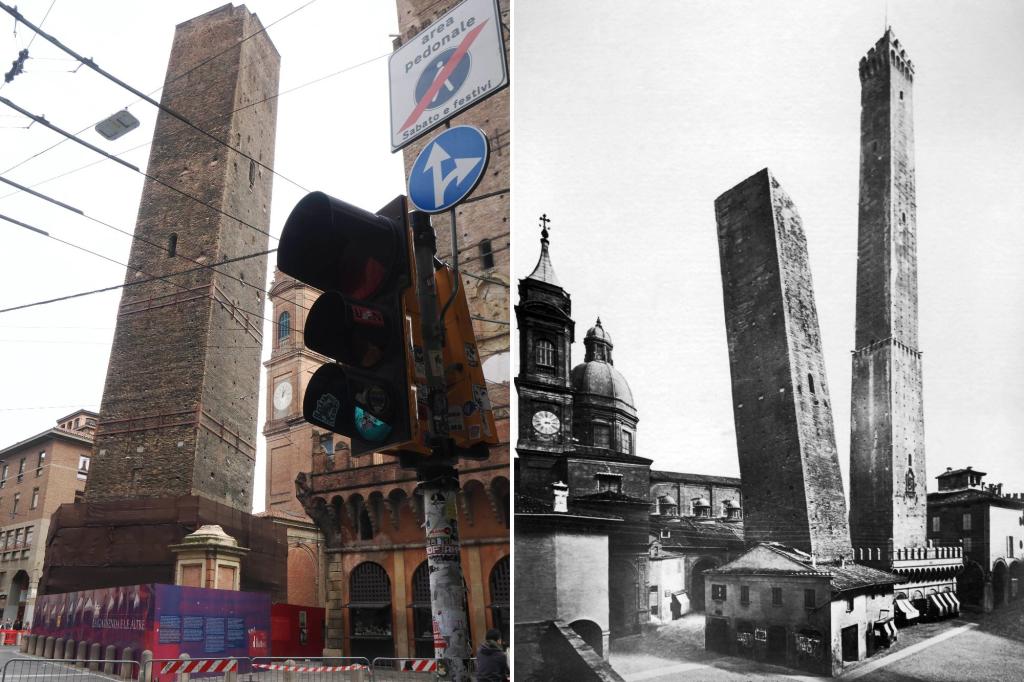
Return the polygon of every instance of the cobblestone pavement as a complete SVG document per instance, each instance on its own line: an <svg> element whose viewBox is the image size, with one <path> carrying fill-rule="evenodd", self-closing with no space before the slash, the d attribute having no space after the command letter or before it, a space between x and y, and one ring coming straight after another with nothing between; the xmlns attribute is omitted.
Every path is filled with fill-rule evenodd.
<svg viewBox="0 0 1024 682"><path fill-rule="evenodd" d="M843 674L844 679L890 680L896 682L934 680L938 682L957 682L975 680L1024 680L1024 600L989 614L964 614L959 618L914 624L901 629L897 643L890 649L881 651L871 658L848 665ZM610 663L629 682L672 680L745 680L778 679L814 680L828 679L785 667L765 664L738 657L724 656L704 650L704 618L702 614L690 614L679 620L652 627L642 634L616 640L612 643Z"/></svg>

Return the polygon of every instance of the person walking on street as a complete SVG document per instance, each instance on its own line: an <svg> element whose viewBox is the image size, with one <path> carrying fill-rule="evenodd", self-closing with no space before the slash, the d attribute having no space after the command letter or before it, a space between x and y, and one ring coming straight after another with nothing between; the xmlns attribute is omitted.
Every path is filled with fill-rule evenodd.
<svg viewBox="0 0 1024 682"><path fill-rule="evenodd" d="M501 634L499 630L491 628L485 634L486 639L478 648L476 660L476 680L480 682L504 682L509 679L510 673L506 654L501 644Z"/></svg>

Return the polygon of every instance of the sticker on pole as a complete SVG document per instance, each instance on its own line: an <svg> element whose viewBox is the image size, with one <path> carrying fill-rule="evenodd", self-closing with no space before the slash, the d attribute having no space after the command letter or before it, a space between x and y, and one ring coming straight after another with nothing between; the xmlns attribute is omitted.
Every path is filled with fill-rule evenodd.
<svg viewBox="0 0 1024 682"><path fill-rule="evenodd" d="M474 190L482 178L486 168L489 150L488 139L480 129L472 126L457 126L443 132L425 146L418 156L411 169L408 182L409 199L416 208L427 213L437 213L445 211L461 202Z"/></svg>
<svg viewBox="0 0 1024 682"><path fill-rule="evenodd" d="M398 150L455 116L476 105L508 84L501 18L496 0L465 0L393 52L389 60L392 151Z"/></svg>

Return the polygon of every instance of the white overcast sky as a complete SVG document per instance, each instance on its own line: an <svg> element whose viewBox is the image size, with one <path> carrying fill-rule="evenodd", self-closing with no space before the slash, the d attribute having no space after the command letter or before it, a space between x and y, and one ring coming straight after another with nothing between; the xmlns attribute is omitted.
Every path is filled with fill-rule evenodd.
<svg viewBox="0 0 1024 682"><path fill-rule="evenodd" d="M389 0L249 0L245 4L266 26L302 7L267 30L281 55L280 91L284 92L346 69L352 69L282 96L279 101L275 167L281 174L312 190L321 190L373 211L404 190L401 154L392 155L389 146L387 59L397 27L395 3ZM99 409L120 291L0 315L0 448L54 426L55 420L80 407ZM76 64L42 38L34 39L24 73L0 90L0 95L72 133L88 127L82 138L145 169L157 110L84 66L73 74ZM56 0L42 28L130 85L148 93L162 86L175 25L225 4L216 0L163 2ZM83 210L86 214L130 232L134 229L143 177L69 141L8 172L11 167L63 139L37 124L26 130L27 120L0 104L0 174ZM0 221L0 308L123 283L125 268ZM130 237L0 185L0 212L124 263L131 247ZM5 71L33 36L0 11L0 71ZM107 142L91 129L92 125L126 106L141 120L141 127L115 142ZM286 216L305 192L279 177L274 180L270 233L278 236ZM41 22L52 0L18 0L17 7L33 24ZM254 509L263 509L265 442L259 434ZM259 430L265 420L260 399Z"/></svg>
<svg viewBox="0 0 1024 682"><path fill-rule="evenodd" d="M917 68L914 86L921 328L928 487L946 467L974 466L1011 491L1023 491L1024 393L1024 236L1024 4L1007 0L979 2L717 2L586 0L547 2L520 0L514 7L514 279L530 273L539 253L537 215L552 217L551 254L556 274L572 296L577 339L572 363L583 361L582 338L599 314L614 341L614 361L631 385L639 411L638 452L662 469L737 476L738 472L713 199L762 168L769 167L795 202L806 231L844 480L848 482L850 367L853 341L857 227L860 87L857 62L883 33L886 17Z"/></svg>

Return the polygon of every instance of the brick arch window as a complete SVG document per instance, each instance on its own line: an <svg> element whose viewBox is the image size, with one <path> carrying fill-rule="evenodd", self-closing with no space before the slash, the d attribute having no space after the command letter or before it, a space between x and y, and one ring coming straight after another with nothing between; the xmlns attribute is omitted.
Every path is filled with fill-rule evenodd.
<svg viewBox="0 0 1024 682"><path fill-rule="evenodd" d="M278 322L278 341L281 341L289 337L291 332L290 319L290 314L288 311L284 311L279 315Z"/></svg>
<svg viewBox="0 0 1024 682"><path fill-rule="evenodd" d="M177 233L171 233L168 239L168 245L167 247L168 257L174 257L176 254L176 247L178 239Z"/></svg>
<svg viewBox="0 0 1024 682"><path fill-rule="evenodd" d="M363 562L355 567L350 574L349 583L350 634L353 655L369 657L383 656L388 657L393 656L394 650L391 617L391 601L390 580L384 567L374 562Z"/></svg>
<svg viewBox="0 0 1024 682"><path fill-rule="evenodd" d="M549 339L541 339L537 341L535 348L535 362L539 368L546 369L550 371L554 370L556 362L556 353L554 344Z"/></svg>
<svg viewBox="0 0 1024 682"><path fill-rule="evenodd" d="M490 606L492 613L493 627L501 631L503 638L508 639L509 634L508 630L510 623L510 561L507 555L496 563L490 574Z"/></svg>

